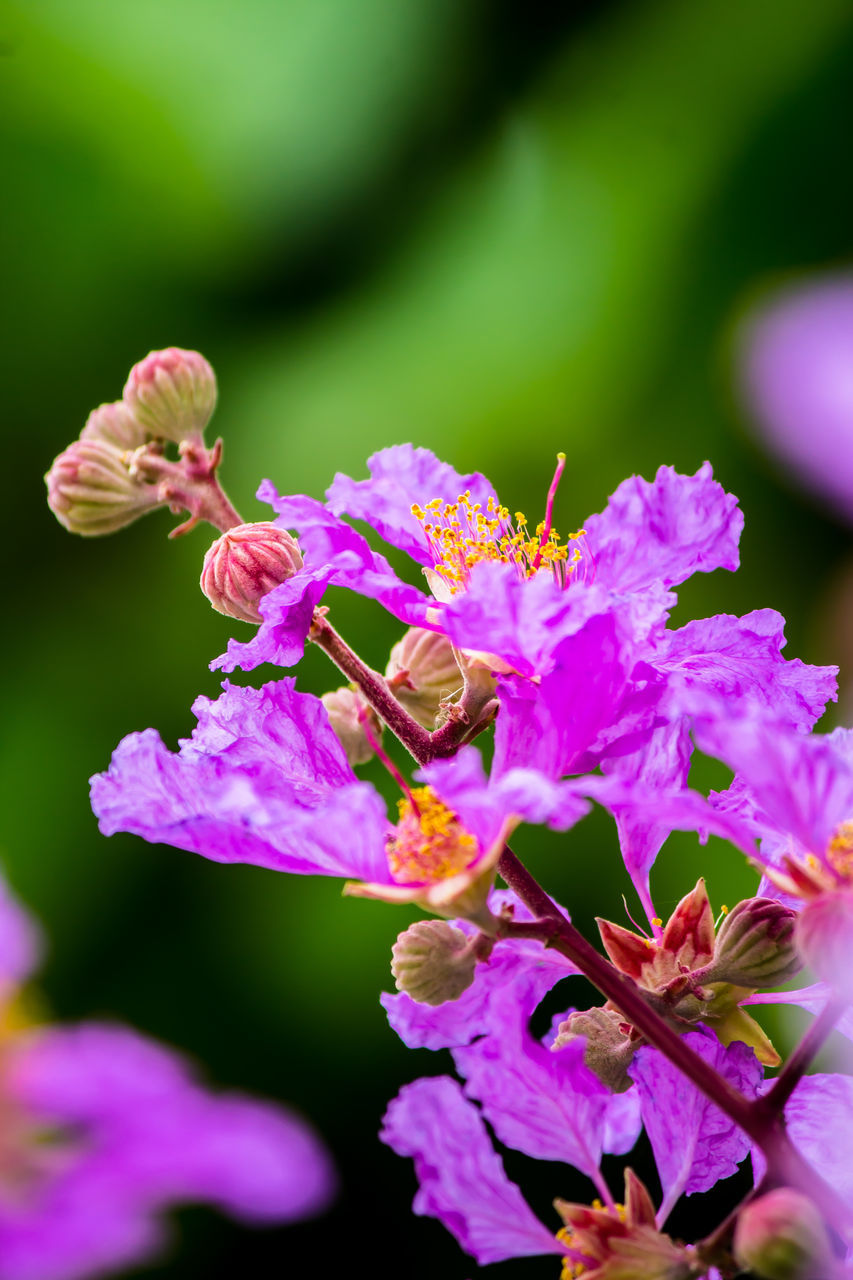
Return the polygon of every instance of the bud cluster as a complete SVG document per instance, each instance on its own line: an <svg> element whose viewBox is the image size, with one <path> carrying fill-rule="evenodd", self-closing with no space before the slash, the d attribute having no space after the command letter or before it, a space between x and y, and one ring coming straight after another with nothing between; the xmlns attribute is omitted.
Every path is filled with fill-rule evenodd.
<svg viewBox="0 0 853 1280"><path fill-rule="evenodd" d="M151 353L132 368L121 401L103 404L91 412L78 438L57 457L45 477L50 509L69 531L90 537L112 533L157 507L168 506L174 510L188 509L195 519L209 517L202 500L200 484L211 479L220 454L206 452L201 434L216 405L216 381L212 367L199 353L173 347ZM179 445L182 462L173 462L163 455L168 442Z"/></svg>

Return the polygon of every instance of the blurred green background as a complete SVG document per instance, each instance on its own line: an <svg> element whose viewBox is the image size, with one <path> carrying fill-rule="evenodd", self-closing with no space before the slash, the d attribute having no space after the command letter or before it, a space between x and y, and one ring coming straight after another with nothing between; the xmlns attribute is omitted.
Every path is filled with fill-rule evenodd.
<svg viewBox="0 0 853 1280"><path fill-rule="evenodd" d="M6 448L3 796L1 858L16 889L45 923L52 944L43 984L58 1017L116 1016L193 1054L217 1082L283 1098L310 1114L333 1148L345 1183L341 1202L322 1222L251 1234L199 1209L178 1215L180 1245L150 1276L343 1275L363 1264L371 1275L464 1278L476 1270L435 1223L408 1214L415 1179L375 1138L384 1103L406 1079L449 1068L443 1056L404 1051L378 1008L392 941L409 917L388 906L340 899L338 883L221 866L128 837L100 838L88 807L86 783L124 733L153 724L171 744L191 730L191 700L218 687L206 665L234 632L197 591L205 532L168 544L163 513L103 542L70 538L46 510L41 476L98 402L118 398L129 366L150 349L175 344L203 350L220 376L217 428L227 443L222 479L246 519L265 518L253 490L268 475L284 490L321 494L336 469L362 476L368 452L405 439L430 446L461 470L484 469L511 508L539 514L558 448L570 458L559 501L560 525L576 527L627 474L671 463L689 471L708 458L747 516L740 574L717 574L686 587L676 618L774 605L787 615L790 652L816 662L848 661L837 590L850 552L849 533L788 483L751 440L733 394L732 324L751 297L779 276L848 261L853 247L853 178L849 163L853 10L847 0L605 0L547 5L536 0L25 0L5 5L0 30L3 282L2 389ZM587 931L595 913L622 919L624 879L613 832L600 814L565 838L523 837L531 865ZM683 836L662 853L654 886L662 915L706 871L715 905L752 891L754 880L734 855ZM401 630L383 611L340 594L331 600L335 622L370 662L380 665ZM583 1181L511 1155L507 1163L545 1215L552 1195L585 1196ZM316 653L300 669L300 686L320 693L338 682ZM503 1264L494 1275L555 1275L555 1262Z"/></svg>

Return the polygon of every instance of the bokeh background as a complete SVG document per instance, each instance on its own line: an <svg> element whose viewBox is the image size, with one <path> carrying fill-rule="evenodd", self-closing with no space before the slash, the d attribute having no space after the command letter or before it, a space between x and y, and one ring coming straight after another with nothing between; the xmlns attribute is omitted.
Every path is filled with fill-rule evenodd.
<svg viewBox="0 0 853 1280"><path fill-rule="evenodd" d="M569 455L557 514L573 528L628 474L670 463L691 472L707 457L746 510L742 571L689 584L676 618L774 605L788 617L789 652L820 662L851 663L850 530L762 451L737 393L737 320L763 291L790 277L845 266L853 250L853 172L848 161L853 91L853 11L846 0L653 0L543 3L525 0L23 0L6 4L0 24L0 134L2 145L4 539L2 861L15 888L44 922L52 942L43 988L57 1017L114 1016L187 1050L217 1082L285 1099L311 1115L334 1149L345 1190L328 1218L283 1231L249 1233L199 1209L180 1213L172 1256L139 1274L154 1277L371 1274L465 1278L476 1270L436 1223L409 1215L414 1176L375 1139L384 1103L406 1079L449 1068L444 1056L406 1052L387 1027L376 993L390 986L389 946L410 917L388 906L341 900L338 884L216 864L128 837L100 838L88 807L86 783L124 733L153 724L171 744L191 730L193 697L218 689L207 665L234 632L197 591L205 531L170 544L163 512L108 540L71 539L46 510L41 476L98 402L118 398L129 366L150 349L175 344L201 349L219 373L224 484L247 519L265 518L253 495L260 478L319 496L337 469L360 476L373 449L408 439L431 447L461 470L484 469L510 507L538 517L558 448ZM596 912L622 920L624 879L612 829L600 815L561 839L523 838L532 866L588 932ZM675 837L660 858L654 887L662 915L706 871L715 905L752 891L755 880L732 853ZM334 621L370 662L381 666L400 629L383 611L338 593ZM586 1195L570 1171L507 1159L543 1214L552 1196ZM315 653L300 671L300 686L320 693L338 682ZM555 1262L503 1264L495 1276L552 1276ZM590 1001L581 989L560 992L563 1003Z"/></svg>

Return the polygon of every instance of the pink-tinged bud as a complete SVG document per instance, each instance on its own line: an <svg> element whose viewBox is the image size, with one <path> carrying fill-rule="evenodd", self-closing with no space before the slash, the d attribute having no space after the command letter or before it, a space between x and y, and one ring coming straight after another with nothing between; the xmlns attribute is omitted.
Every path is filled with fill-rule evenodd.
<svg viewBox="0 0 853 1280"><path fill-rule="evenodd" d="M700 878L694 889L681 900L667 923L661 941L661 947L674 956L680 966L691 970L710 960L714 952L714 923L704 879Z"/></svg>
<svg viewBox="0 0 853 1280"><path fill-rule="evenodd" d="M412 627L392 649L386 673L398 700L419 724L431 731L435 726L440 704L461 688L463 679L450 642L445 635L423 628Z"/></svg>
<svg viewBox="0 0 853 1280"><path fill-rule="evenodd" d="M270 521L237 525L220 536L211 546L205 555L200 583L201 589L218 612L256 625L262 621L258 605L263 596L299 571L304 565L298 544L291 534Z"/></svg>
<svg viewBox="0 0 853 1280"><path fill-rule="evenodd" d="M773 989L795 975L802 967L802 961L795 947L794 938L797 914L774 899L754 898L740 902L725 918L717 936L714 956L702 981L722 982L753 989Z"/></svg>
<svg viewBox="0 0 853 1280"><path fill-rule="evenodd" d="M86 536L99 536L111 533L131 523L142 515L160 505L155 485L147 484L131 475L120 451L105 441L96 439L78 439L55 459L45 478L48 491L48 505L60 522L71 532Z"/></svg>
<svg viewBox="0 0 853 1280"><path fill-rule="evenodd" d="M823 1220L815 1204L804 1195L790 1188L781 1187L749 1202L739 1214L734 1235L733 1252L738 1265L767 1280L824 1280L833 1273L832 1252Z"/></svg>
<svg viewBox="0 0 853 1280"><path fill-rule="evenodd" d="M353 767L367 763L374 754L371 735L374 742L381 737L382 725L372 708L368 707L351 686L344 686L322 696L321 700L327 712L332 729L343 747L349 763ZM369 734L365 724L365 719L369 727Z"/></svg>
<svg viewBox="0 0 853 1280"><path fill-rule="evenodd" d="M617 1011L594 1006L588 1010L572 1012L558 1027L558 1033L552 1045L553 1050L559 1050L580 1036L585 1037L584 1062L594 1074L614 1092L625 1092L632 1083L626 1071L637 1046L623 1031L624 1019Z"/></svg>
<svg viewBox="0 0 853 1280"><path fill-rule="evenodd" d="M98 440L106 442L122 452L132 452L146 443L146 432L123 401L119 401L101 405L91 412L79 438L86 440Z"/></svg>
<svg viewBox="0 0 853 1280"><path fill-rule="evenodd" d="M815 972L819 978L828 983L843 998L853 1001L853 892L845 889L822 894L804 906L797 921L796 942L803 959Z"/></svg>
<svg viewBox="0 0 853 1280"><path fill-rule="evenodd" d="M461 930L441 920L418 921L399 935L392 949L391 967L398 990L405 992L415 1001L434 1006L458 999L474 980L476 956L469 945L469 940Z"/></svg>
<svg viewBox="0 0 853 1280"><path fill-rule="evenodd" d="M217 398L216 375L207 360L197 352L170 346L162 351L153 351L131 369L123 394L124 403L149 435L178 443L200 437L214 410Z"/></svg>

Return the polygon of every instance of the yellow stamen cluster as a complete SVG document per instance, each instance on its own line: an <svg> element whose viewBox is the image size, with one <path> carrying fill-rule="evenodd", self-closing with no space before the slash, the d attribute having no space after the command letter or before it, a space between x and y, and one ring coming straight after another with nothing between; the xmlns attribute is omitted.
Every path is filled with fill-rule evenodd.
<svg viewBox="0 0 853 1280"><path fill-rule="evenodd" d="M520 511L511 519L509 510L490 496L484 512L480 503L472 503L469 490L450 503L434 498L424 506L412 505L412 513L423 527L434 562L434 569L454 594L467 586L472 565L485 561L514 564L522 577L530 577L542 569L548 569L563 585L581 557L581 547L569 545L583 536L585 531L579 530L562 543L555 529L547 527L545 521L540 522L533 533L528 529L527 517Z"/></svg>
<svg viewBox="0 0 853 1280"><path fill-rule="evenodd" d="M590 1268L582 1262L575 1261L568 1257L563 1258L560 1280L576 1280L589 1272ZM556 1233L556 1238L571 1249L578 1250L578 1242L571 1227L565 1226ZM626 1206L618 1203L613 1206L615 1210L615 1216L620 1223L626 1223L627 1217ZM606 1211L600 1199L595 1199L592 1205L593 1209L600 1212ZM593 1269L597 1269L598 1263L593 1263ZM609 1209L605 1212L614 1212Z"/></svg>
<svg viewBox="0 0 853 1280"><path fill-rule="evenodd" d="M832 868L842 879L853 880L853 821L848 820L839 825L830 841L827 853L828 860Z"/></svg>
<svg viewBox="0 0 853 1280"><path fill-rule="evenodd" d="M409 797L398 801L399 821L387 847L390 870L399 883L428 883L448 878L464 870L477 854L477 843L474 837L464 829L456 816L435 794L429 787L414 788Z"/></svg>

